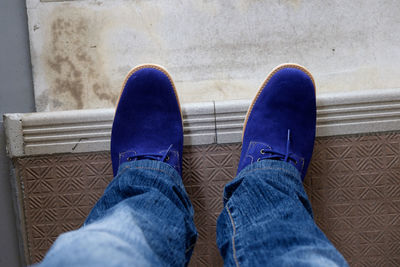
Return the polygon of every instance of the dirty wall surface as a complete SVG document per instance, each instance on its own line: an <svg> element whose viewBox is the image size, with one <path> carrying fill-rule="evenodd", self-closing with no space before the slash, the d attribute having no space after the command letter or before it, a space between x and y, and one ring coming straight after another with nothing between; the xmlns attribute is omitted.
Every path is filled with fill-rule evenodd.
<svg viewBox="0 0 400 267"><path fill-rule="evenodd" d="M396 0L382 1L363 0L345 1L289 0L273 1L241 0L232 1L174 0L106 0L102 1L92 0L73 1L27 0L36 107L40 111L114 107L126 73L137 64L154 63L164 65L170 72L175 81L182 103L204 101L252 98L271 68L283 62L296 62L309 68L316 78L318 92L364 90L400 87L400 50L398 46L400 38L400 2Z"/></svg>

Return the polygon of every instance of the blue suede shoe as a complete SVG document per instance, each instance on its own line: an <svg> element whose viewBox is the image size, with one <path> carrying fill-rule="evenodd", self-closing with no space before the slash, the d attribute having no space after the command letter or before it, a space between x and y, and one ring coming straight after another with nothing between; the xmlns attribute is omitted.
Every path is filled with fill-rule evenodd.
<svg viewBox="0 0 400 267"><path fill-rule="evenodd" d="M267 77L249 108L244 125L242 150L238 169L238 173L248 165L257 161L268 159L285 161L290 163L296 167L301 174L302 180L304 179L312 154L314 145L316 126L316 111L315 84L312 75L302 66L295 64L284 64L275 68Z"/></svg>
<svg viewBox="0 0 400 267"><path fill-rule="evenodd" d="M120 165L125 162L143 159L159 160L169 164L181 174L183 142L183 135L182 118L178 96L173 82L167 71L161 67L156 65L141 65L131 70L125 80L117 106L112 128L111 141L111 156L114 176L116 176Z"/></svg>

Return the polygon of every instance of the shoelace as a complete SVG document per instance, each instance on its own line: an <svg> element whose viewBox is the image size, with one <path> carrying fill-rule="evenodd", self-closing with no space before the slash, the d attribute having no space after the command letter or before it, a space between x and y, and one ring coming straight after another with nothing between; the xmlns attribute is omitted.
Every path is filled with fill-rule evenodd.
<svg viewBox="0 0 400 267"><path fill-rule="evenodd" d="M169 160L169 158L168 154L171 149L173 145L171 144L166 151L162 154L146 153L142 153L131 156L127 158L127 161L131 161L135 159L145 159L158 160L163 162Z"/></svg>
<svg viewBox="0 0 400 267"><path fill-rule="evenodd" d="M292 161L293 162L296 164L297 164L297 160L291 155L294 153L290 152L291 138L290 129L288 129L287 141L286 148L286 153L284 154L278 152L271 149L261 149L260 152L263 156L258 159L258 161L266 159L282 160L286 162ZM265 154L269 154L268 155L264 155Z"/></svg>

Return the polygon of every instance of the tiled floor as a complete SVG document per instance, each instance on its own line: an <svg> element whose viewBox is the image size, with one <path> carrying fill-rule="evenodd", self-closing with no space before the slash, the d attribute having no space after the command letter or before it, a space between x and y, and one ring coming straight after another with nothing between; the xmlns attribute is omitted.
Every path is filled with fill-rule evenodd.
<svg viewBox="0 0 400 267"><path fill-rule="evenodd" d="M383 133L379 134L321 138L317 139L312 163L305 181L305 186L312 203L317 223L349 262L351 266L400 266L400 133ZM26 235L27 245L26 257L29 263L35 263L41 259L56 237L61 233L79 227L95 202L99 197L112 177L111 165L108 152L100 153L68 154L52 156L42 156L16 159L15 163L23 196L22 204L24 217L23 231ZM222 208L221 198L224 185L233 178L239 158L240 144L229 144L186 147L184 153L183 172L184 182L195 209L195 220L199 233L199 237L190 266L221 266L222 262L215 244L215 229L217 216Z"/></svg>

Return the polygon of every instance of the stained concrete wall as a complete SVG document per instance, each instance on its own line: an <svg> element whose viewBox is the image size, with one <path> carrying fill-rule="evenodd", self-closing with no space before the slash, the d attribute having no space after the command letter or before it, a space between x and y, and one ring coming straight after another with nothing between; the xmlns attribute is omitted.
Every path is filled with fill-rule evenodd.
<svg viewBox="0 0 400 267"><path fill-rule="evenodd" d="M400 39L400 0L351 0L320 1L316 0L270 0L266 1L252 0L217 1L195 0L87 0L77 1L27 0L37 109L42 110L55 110L106 107L113 107L125 75L131 67L142 63L153 62L165 65L170 71L175 81L182 102L252 98L270 69L283 62L296 62L308 67L315 76L319 92L363 90L400 87L400 50L398 46Z"/></svg>
<svg viewBox="0 0 400 267"><path fill-rule="evenodd" d="M0 249L0 266L7 266L12 267L21 265L17 235L16 224L11 190L9 161L5 153L5 145L2 114L13 112L29 112L34 111L34 100L28 38L28 31L25 1L3 0L0 3L0 98Z"/></svg>

